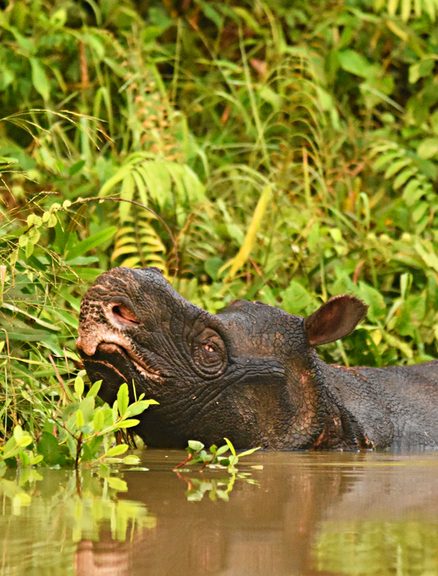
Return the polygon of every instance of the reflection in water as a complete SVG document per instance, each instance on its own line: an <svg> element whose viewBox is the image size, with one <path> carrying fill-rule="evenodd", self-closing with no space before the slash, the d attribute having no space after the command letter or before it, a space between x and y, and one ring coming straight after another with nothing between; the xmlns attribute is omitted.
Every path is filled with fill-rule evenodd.
<svg viewBox="0 0 438 576"><path fill-rule="evenodd" d="M151 472L131 471L123 473L129 491L117 499L95 478L93 488L85 488L79 501L66 472L47 471L39 480L28 480L24 486L10 480L1 480L3 507L0 525L2 544L3 574L73 574L77 576L198 575L244 576L273 575L413 575L438 574L438 455L405 456L369 453L265 453L251 456L252 463L263 466L263 470L250 469L251 476L232 477L218 471L172 473L172 466L181 460L181 453L147 450L144 455Z"/></svg>
<svg viewBox="0 0 438 576"><path fill-rule="evenodd" d="M177 477L185 483L187 487L185 494L187 500L193 502L200 502L206 496L213 501L220 500L228 502L236 481L243 481L249 484L258 485L257 481L254 480L249 473L230 473L222 478L212 477L207 474L203 473L196 477L190 476L177 472ZM227 472L222 471L223 474Z"/></svg>
<svg viewBox="0 0 438 576"><path fill-rule="evenodd" d="M110 539L112 550L116 549L114 543L123 542L122 555L127 553L126 544L134 531L139 532L156 525L155 517L151 516L142 502L117 499L114 491L109 488L107 481L94 476L89 471L82 473L78 479L72 471L51 470L39 471L29 469L0 479L0 500L1 504L0 527L0 575L65 575L79 573L95 574L93 571L82 572L82 560L77 558L77 543Z"/></svg>
<svg viewBox="0 0 438 576"><path fill-rule="evenodd" d="M377 576L389 574L405 574L423 576L428 575L433 576L438 574L438 524L414 521L387 522L383 521L347 522L340 524L330 522L324 523L321 529L316 549L317 567L325 573L334 574Z"/></svg>

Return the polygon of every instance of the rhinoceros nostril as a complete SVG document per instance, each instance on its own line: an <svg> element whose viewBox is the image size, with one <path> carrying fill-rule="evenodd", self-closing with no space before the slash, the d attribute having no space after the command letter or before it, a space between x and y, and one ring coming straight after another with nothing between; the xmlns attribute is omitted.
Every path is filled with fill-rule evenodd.
<svg viewBox="0 0 438 576"><path fill-rule="evenodd" d="M130 325L135 324L139 324L140 322L133 311L125 305L121 304L113 304L111 311L113 316L117 321L121 323Z"/></svg>

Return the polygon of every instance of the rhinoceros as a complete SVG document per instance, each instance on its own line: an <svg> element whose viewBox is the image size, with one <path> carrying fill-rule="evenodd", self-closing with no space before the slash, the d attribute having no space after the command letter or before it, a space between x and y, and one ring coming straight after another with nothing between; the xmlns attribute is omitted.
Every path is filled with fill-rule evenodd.
<svg viewBox="0 0 438 576"><path fill-rule="evenodd" d="M78 345L87 373L92 381L102 379L101 396L109 402L113 402L122 383L127 382L133 394L143 394L158 401L141 416L136 431L150 447L183 448L189 439L196 439L206 444L216 443L228 436L237 448L258 446L272 450L389 448L393 449L438 448L438 360L408 366L370 367L347 367L324 363L314 348L347 336L366 314L367 306L353 295L334 296L305 319L260 302L236 301L214 315L192 304L175 291L158 269L131 269L119 267L102 274L84 296L81 307Z"/></svg>

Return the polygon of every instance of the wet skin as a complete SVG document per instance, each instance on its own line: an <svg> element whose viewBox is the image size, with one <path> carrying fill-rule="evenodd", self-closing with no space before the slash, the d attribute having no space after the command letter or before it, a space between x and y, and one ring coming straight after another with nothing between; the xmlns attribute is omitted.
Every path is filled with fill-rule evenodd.
<svg viewBox="0 0 438 576"><path fill-rule="evenodd" d="M307 318L291 315L280 309L255 302L237 301L214 316L187 301L175 291L159 271L153 268L136 270L117 268L100 276L84 297L81 308L78 347L91 380L103 379L102 397L112 403L122 382L160 403L145 412L137 431L149 445L160 447L184 447L189 439L197 439L209 444L220 442L225 435L238 447L260 446L272 449L332 448L336 449L438 447L438 361L407 367L369 368L348 368L326 364L317 355L315 347L348 335L366 313L366 306L355 297L346 295L334 297Z"/></svg>

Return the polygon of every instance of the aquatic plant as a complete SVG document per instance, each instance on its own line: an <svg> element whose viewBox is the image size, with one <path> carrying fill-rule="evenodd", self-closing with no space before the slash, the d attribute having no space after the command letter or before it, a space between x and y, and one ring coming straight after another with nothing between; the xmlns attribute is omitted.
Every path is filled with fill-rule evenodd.
<svg viewBox="0 0 438 576"><path fill-rule="evenodd" d="M237 473L237 466L241 458L249 456L261 448L256 447L237 453L235 448L232 443L228 438L224 438L225 444L221 446L212 445L207 450L202 442L195 440L189 440L188 445L186 448L187 457L175 467L175 471L189 465L200 464L202 469L207 467L212 468L217 467L226 469L231 474Z"/></svg>

